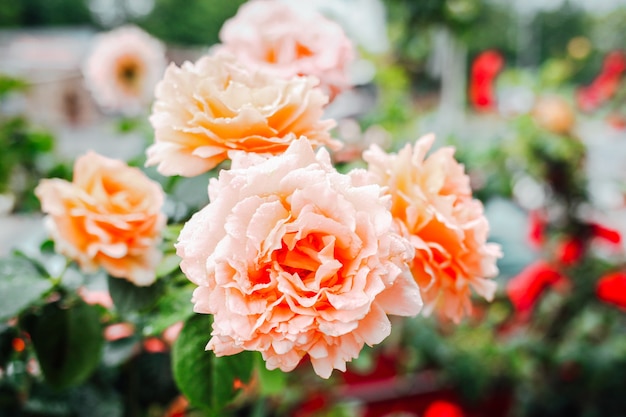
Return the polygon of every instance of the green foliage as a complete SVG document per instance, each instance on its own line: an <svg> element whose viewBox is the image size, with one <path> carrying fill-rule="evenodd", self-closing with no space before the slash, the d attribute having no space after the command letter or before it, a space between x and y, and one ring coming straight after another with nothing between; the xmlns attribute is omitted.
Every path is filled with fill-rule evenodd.
<svg viewBox="0 0 626 417"><path fill-rule="evenodd" d="M152 316L150 317L148 330L152 334L159 334L178 322L183 322L193 315L191 300L192 299L193 287L190 285L170 285L158 300L152 311Z"/></svg>
<svg viewBox="0 0 626 417"><path fill-rule="evenodd" d="M250 381L254 364L254 355L250 352L245 352L232 356L216 357L214 353L205 351L205 347L210 337L212 321L212 317L207 315L195 315L186 321L185 325L174 346L173 353L173 362L174 376L178 386L193 406L206 410L211 416L224 416L223 408L232 402L239 392L235 384L244 384Z"/></svg>
<svg viewBox="0 0 626 417"><path fill-rule="evenodd" d="M53 137L49 133L33 127L25 118L20 116L6 117L0 116L0 172L0 193L11 192L16 196L16 209L26 211L39 208L39 204L32 191L40 178L46 176L46 172L42 169L40 164L42 156L51 153L53 146ZM23 91L26 87L26 83L21 80L0 75L0 99L13 92Z"/></svg>
<svg viewBox="0 0 626 417"><path fill-rule="evenodd" d="M123 315L137 311L146 310L155 305L164 292L164 288L162 283L158 281L151 285L143 287L137 286L130 282L124 279L108 276L108 288L114 303L116 310Z"/></svg>
<svg viewBox="0 0 626 417"><path fill-rule="evenodd" d="M29 126L26 120L20 117L16 117L5 120L0 119L0 148L4 150L0 155L0 191L7 191L10 186L10 181L15 169L19 167L27 173L33 174L37 171L36 162L36 157L40 154L51 151L53 141L51 136L47 133L35 130Z"/></svg>
<svg viewBox="0 0 626 417"><path fill-rule="evenodd" d="M19 258L5 258L0 260L0 293L2 297L0 304L0 320L16 317L23 310L32 304L37 302L40 298L52 288L52 283L44 277L41 274L30 262L25 259Z"/></svg>
<svg viewBox="0 0 626 417"><path fill-rule="evenodd" d="M99 364L103 345L103 338L98 309L77 299L67 301L63 300L48 304L39 310L32 311L22 319L22 324L31 337L39 363L48 384L58 389L76 385L86 380L93 372Z"/></svg>
<svg viewBox="0 0 626 417"><path fill-rule="evenodd" d="M573 38L588 33L591 26L591 18L584 11L568 2L565 2L563 6L554 11L547 12L543 12L537 15L534 22L537 33L541 34L540 41L541 63L549 58L561 57L566 53L568 42Z"/></svg>
<svg viewBox="0 0 626 417"><path fill-rule="evenodd" d="M507 198L511 198L513 181L512 174L507 164L507 160L509 156L508 144L501 143L497 146L493 146L489 144L476 144L475 141L467 140L465 141L456 137L450 137L448 140L450 144L456 148L455 157L458 161L464 165L466 173L473 179L472 185L474 197L484 202L495 196Z"/></svg>
<svg viewBox="0 0 626 417"><path fill-rule="evenodd" d="M94 23L87 5L87 0L21 0L19 1L7 1L0 3L0 27L46 26L57 25L81 25Z"/></svg>
<svg viewBox="0 0 626 417"><path fill-rule="evenodd" d="M146 17L137 22L142 27L155 36L169 43L185 45L198 45L209 46L218 42L218 33L224 21L234 15L239 7L245 0L222 1L218 0L187 0L183 8L178 0L156 0L153 11ZM177 25L172 22L179 22Z"/></svg>
<svg viewBox="0 0 626 417"><path fill-rule="evenodd" d="M260 394L264 396L269 396L278 395L285 392L287 386L287 377L285 373L278 369L274 370L269 370L267 369L264 361L260 355L256 355L255 368L256 374L258 375L260 390Z"/></svg>
<svg viewBox="0 0 626 417"><path fill-rule="evenodd" d="M537 178L544 179L553 188L557 196L568 199L567 204L572 205L582 201L586 196L584 173L582 165L586 150L582 142L577 138L568 134L559 134L548 131L538 126L531 116L522 116L517 121L517 136L512 145L511 155L516 158L520 168Z"/></svg>
<svg viewBox="0 0 626 417"><path fill-rule="evenodd" d="M25 81L16 78L5 76L7 75L0 74L0 99L2 99L8 94L14 92L26 90L27 84Z"/></svg>

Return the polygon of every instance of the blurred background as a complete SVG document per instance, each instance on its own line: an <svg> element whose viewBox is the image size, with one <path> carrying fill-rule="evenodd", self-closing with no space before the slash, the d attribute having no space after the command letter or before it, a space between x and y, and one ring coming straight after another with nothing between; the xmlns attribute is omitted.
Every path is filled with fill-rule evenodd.
<svg viewBox="0 0 626 417"><path fill-rule="evenodd" d="M409 322L390 348L367 351L332 387L314 383L293 395L292 408L275 408L276 415L331 416L620 416L626 415L626 319L626 260L622 236L626 231L626 23L626 0L309 0L283 0L301 7L312 7L341 24L360 52L350 72L355 88L342 93L326 110L339 123L334 135L346 141L350 151L336 160L340 170L363 165L359 151L376 142L392 151L430 131L437 135L437 146L454 145L491 222L491 240L503 245L497 298L492 304L477 302L475 314L458 326L430 317ZM217 41L222 23L236 13L243 0L24 0L0 2L0 252L4 256L15 247L26 248L45 237L33 188L42 177L70 178L73 159L90 149L140 165L145 161L144 150L153 140L146 113L130 117L101 110L86 88L81 71L96 35L131 22L166 44L168 60L177 64L203 56ZM168 216L181 219L206 203L206 178L200 178L177 190ZM38 401L25 415L90 415L77 406L46 408L46 397L28 393ZM117 410L108 415L164 415L162 408L153 414ZM108 392L90 397L94 404L111 400ZM0 386L11 385L6 373L0 373ZM87 401L76 394L66 401Z"/></svg>

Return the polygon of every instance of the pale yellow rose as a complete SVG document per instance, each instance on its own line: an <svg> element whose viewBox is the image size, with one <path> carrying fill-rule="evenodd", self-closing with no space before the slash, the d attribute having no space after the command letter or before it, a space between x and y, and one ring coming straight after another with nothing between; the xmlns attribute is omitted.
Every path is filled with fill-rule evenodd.
<svg viewBox="0 0 626 417"><path fill-rule="evenodd" d="M164 78L157 87L155 105L150 119L155 131L155 143L147 151L147 165L158 165L158 171L164 175L194 176L210 170L228 157L228 151L241 150L251 153L278 154L284 152L295 137L304 136L315 146L325 145L338 150L340 143L330 138L329 130L335 125L333 120L321 120L324 106L329 99L316 87L317 79L307 77L295 77L287 80L259 72L253 72L238 64L230 55L205 56L194 64L186 62L180 68L172 64L167 70Z"/></svg>

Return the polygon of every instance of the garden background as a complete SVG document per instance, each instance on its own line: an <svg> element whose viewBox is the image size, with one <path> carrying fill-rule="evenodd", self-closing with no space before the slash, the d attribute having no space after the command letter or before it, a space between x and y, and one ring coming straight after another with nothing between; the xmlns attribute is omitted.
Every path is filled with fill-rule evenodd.
<svg viewBox="0 0 626 417"><path fill-rule="evenodd" d="M153 167L144 168L145 150L155 139L146 111L131 115L102 109L86 87L82 68L97 35L133 23L165 44L168 62L196 61L218 43L220 29L245 1L175 0L24 0L0 3L0 281L0 416L173 416L190 415L285 416L623 416L626 412L626 262L623 236L626 227L626 0L316 0L306 4L341 24L359 51L350 73L353 87L337 96L324 112L338 123L332 134L347 145L334 162L341 172L364 165L359 153L373 143L394 151L425 134L436 133L435 148L452 145L470 178L474 196L483 202L490 225L490 241L502 245L496 296L491 302L476 298L470 315L457 324L436 314L394 322L393 334L381 345L365 348L346 370L324 381L303 366L290 373L263 370L258 356L232 357L232 362L210 362L200 375L189 376L194 367L181 369L182 341L199 337L190 330L179 335L181 323L205 318L192 312L191 291L172 248L182 222L208 203L206 184L215 171L191 178L160 176ZM44 227L40 203L33 191L43 177L71 178L74 160L89 150L139 166L167 192L164 209L169 225L163 236L164 257L152 286L138 288L99 272L87 277L57 253ZM85 303L69 309L58 304L80 293ZM48 277L63 277L63 288L53 291ZM111 297L100 303L88 296L105 292ZM301 8L302 0L284 1Z"/></svg>

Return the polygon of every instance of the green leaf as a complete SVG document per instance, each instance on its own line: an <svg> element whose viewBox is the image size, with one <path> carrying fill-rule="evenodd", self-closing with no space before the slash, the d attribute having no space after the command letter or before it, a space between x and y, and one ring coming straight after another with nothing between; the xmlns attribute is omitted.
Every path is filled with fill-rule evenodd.
<svg viewBox="0 0 626 417"><path fill-rule="evenodd" d="M163 232L163 236L166 241L176 241L178 238L183 227L183 224L171 224L166 227ZM179 178L177 177L170 177L173 178Z"/></svg>
<svg viewBox="0 0 626 417"><path fill-rule="evenodd" d="M103 350L102 359L103 364L109 367L113 367L118 366L126 362L134 355L135 355L140 346L141 340L138 335L132 335L134 336L124 338L106 343Z"/></svg>
<svg viewBox="0 0 626 417"><path fill-rule="evenodd" d="M130 118L126 117L121 119L118 122L117 128L120 133L128 133L134 131L132 130L136 130L141 123L141 119L139 118Z"/></svg>
<svg viewBox="0 0 626 417"><path fill-rule="evenodd" d="M235 399L239 391L235 387L237 381L245 384L250 380L254 363L254 354L250 352L245 352L232 356L217 357L211 352L205 351L205 347L210 337L212 321L212 317L208 315L194 315L186 323L173 348L173 361L174 375L177 385L193 406L206 410L214 415L219 415L220 411Z"/></svg>
<svg viewBox="0 0 626 417"><path fill-rule="evenodd" d="M28 85L25 81L15 78L0 74L0 98L4 97L4 96L10 92L17 91L25 90Z"/></svg>
<svg viewBox="0 0 626 417"><path fill-rule="evenodd" d="M96 308L85 303L81 300L76 300L76 303L67 309L61 302L52 303L45 306L39 314L34 314L26 318L24 322L26 329L30 334L41 368L47 382L55 388L63 388L80 383L87 379L99 364L104 341L98 312Z"/></svg>
<svg viewBox="0 0 626 417"><path fill-rule="evenodd" d="M178 269L180 264L181 258L175 254L170 254L164 256L162 260L157 267L156 272L157 277L162 277L171 273Z"/></svg>
<svg viewBox="0 0 626 417"><path fill-rule="evenodd" d="M156 335L160 334L170 326L178 322L185 322L193 313L193 305L191 302L193 291L193 287L189 286L170 286L164 294L159 300L155 308L156 313L150 321L150 326L148 330L150 334Z"/></svg>
<svg viewBox="0 0 626 417"><path fill-rule="evenodd" d="M123 399L120 393L115 391L112 387L95 384L87 384L72 389L69 396L72 410L77 417L124 417L124 406Z"/></svg>
<svg viewBox="0 0 626 417"><path fill-rule="evenodd" d="M262 395L266 395L268 396L275 395L285 392L287 381L287 375L279 369L269 370L266 367L265 362L260 355L257 355L256 365L255 369L259 378L259 384Z"/></svg>
<svg viewBox="0 0 626 417"><path fill-rule="evenodd" d="M122 315L134 311L139 311L147 309L154 305L162 294L163 290L162 284L158 281L150 286L146 287L139 287L126 280L109 276L108 279L108 286L110 294L116 308Z"/></svg>
<svg viewBox="0 0 626 417"><path fill-rule="evenodd" d="M34 302L40 299L45 293L51 289L52 283L43 277L42 275L28 260L19 258L0 259L0 320L8 319L17 315L24 309Z"/></svg>

